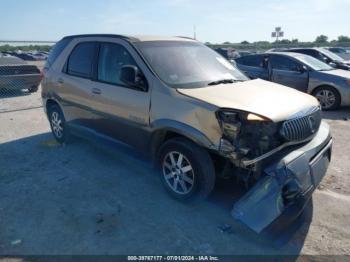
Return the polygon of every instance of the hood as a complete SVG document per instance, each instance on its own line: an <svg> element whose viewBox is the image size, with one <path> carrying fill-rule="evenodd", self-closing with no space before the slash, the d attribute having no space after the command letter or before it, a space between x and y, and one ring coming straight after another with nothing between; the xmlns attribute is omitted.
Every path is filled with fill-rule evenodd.
<svg viewBox="0 0 350 262"><path fill-rule="evenodd" d="M297 114L307 111L314 107L319 105L318 101L313 97L309 95L288 87L259 79L229 84L224 84L200 88L188 89L178 89L178 92L184 95L201 100L222 108L230 108L254 113L268 118L275 122L282 121L291 118Z"/></svg>
<svg viewBox="0 0 350 262"><path fill-rule="evenodd" d="M348 79L350 79L350 71L339 69L334 69L336 70L324 71L318 71L318 72L330 75L341 77Z"/></svg>

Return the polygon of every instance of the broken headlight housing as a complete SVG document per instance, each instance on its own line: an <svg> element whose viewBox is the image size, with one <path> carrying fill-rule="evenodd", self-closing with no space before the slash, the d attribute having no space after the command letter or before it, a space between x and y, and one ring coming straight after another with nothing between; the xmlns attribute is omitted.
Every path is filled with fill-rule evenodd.
<svg viewBox="0 0 350 262"><path fill-rule="evenodd" d="M278 125L269 119L253 113L240 111L235 111L222 109L217 112L217 116L223 135L220 144L220 152L226 155L230 155L231 158L253 158L265 153L280 144L280 136L278 132Z"/></svg>

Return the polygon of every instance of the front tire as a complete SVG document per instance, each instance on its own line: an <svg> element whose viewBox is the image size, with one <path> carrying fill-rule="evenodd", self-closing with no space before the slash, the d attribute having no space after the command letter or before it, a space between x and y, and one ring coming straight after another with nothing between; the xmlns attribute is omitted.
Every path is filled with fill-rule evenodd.
<svg viewBox="0 0 350 262"><path fill-rule="evenodd" d="M317 98L321 105L322 109L326 111L329 110L334 110L338 108L340 106L341 102L341 97L338 91L334 88L325 86L326 87L320 87L316 89L313 93L313 95Z"/></svg>
<svg viewBox="0 0 350 262"><path fill-rule="evenodd" d="M48 109L48 115L51 128L52 132L53 135L58 142L62 144L64 143L68 143L70 139L70 133L63 114L62 111L58 105L51 105Z"/></svg>
<svg viewBox="0 0 350 262"><path fill-rule="evenodd" d="M194 143L193 142L183 138L174 138L164 143L161 147L158 154L158 164L162 181L168 193L175 199L186 202L190 202L204 199L211 193L215 185L215 170L209 153L204 149Z"/></svg>

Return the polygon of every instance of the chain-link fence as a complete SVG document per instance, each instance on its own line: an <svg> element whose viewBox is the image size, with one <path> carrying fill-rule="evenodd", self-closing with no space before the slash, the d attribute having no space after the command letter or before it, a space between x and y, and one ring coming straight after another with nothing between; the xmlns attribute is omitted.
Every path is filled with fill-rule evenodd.
<svg viewBox="0 0 350 262"><path fill-rule="evenodd" d="M30 62L26 64L19 64L13 61L9 61L8 59L1 59L0 64L0 113L22 110L41 107L42 105L40 93L40 70L42 69L44 62Z"/></svg>

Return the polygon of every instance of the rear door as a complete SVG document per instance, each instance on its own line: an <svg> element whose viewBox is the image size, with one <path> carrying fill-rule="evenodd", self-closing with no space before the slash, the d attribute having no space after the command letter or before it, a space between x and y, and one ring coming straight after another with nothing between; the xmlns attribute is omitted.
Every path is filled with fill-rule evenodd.
<svg viewBox="0 0 350 262"><path fill-rule="evenodd" d="M237 59L236 60L237 65L240 70L246 75L250 78L253 79L259 78L261 79L268 80L267 55L249 55L247 56L241 57Z"/></svg>
<svg viewBox="0 0 350 262"><path fill-rule="evenodd" d="M72 124L75 124L90 127L91 125L91 120L94 116L91 110L91 90L92 78L94 74L94 69L93 64L97 54L97 42L79 42L74 46L67 59L63 69L58 75L56 80L57 84L57 91L58 97L63 107L66 119Z"/></svg>
<svg viewBox="0 0 350 262"><path fill-rule="evenodd" d="M128 65L136 66L140 72L145 72L146 68L142 61L134 50L129 44L122 40L115 39L111 42L103 42L99 43L99 53L97 61L97 72L95 76L93 89L91 91L93 95L93 100L92 109L99 115L95 122L94 129L110 137L139 148L144 148L148 142L147 136L148 134L150 102L150 90L144 91L126 86L120 79L121 67Z"/></svg>
<svg viewBox="0 0 350 262"><path fill-rule="evenodd" d="M272 82L278 83L286 86L294 88L300 91L307 92L309 77L309 73L305 70L306 71L301 70L304 65L287 56L274 54L275 55L270 55L269 61L269 65L271 73L270 77Z"/></svg>

